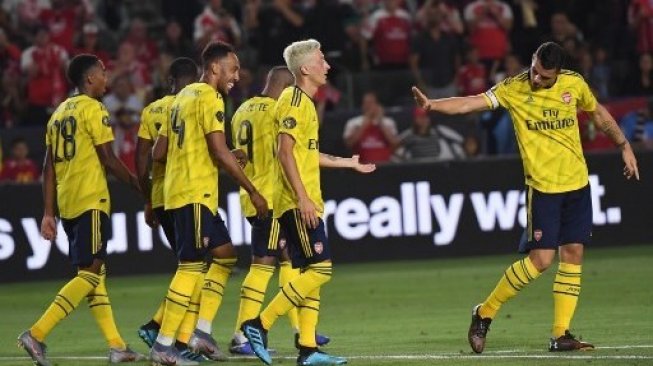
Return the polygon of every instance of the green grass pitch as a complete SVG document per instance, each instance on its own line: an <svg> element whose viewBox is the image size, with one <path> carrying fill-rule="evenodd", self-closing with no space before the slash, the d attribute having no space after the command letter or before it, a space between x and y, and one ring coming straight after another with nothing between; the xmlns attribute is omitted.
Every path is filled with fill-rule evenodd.
<svg viewBox="0 0 653 366"><path fill-rule="evenodd" d="M506 267L519 257L517 255L348 265L335 265L333 279L323 290L319 331L332 337L332 343L325 348L328 352L350 357L350 365L653 365L653 265L653 245L588 250L584 267L582 294L572 328L574 333L597 345L598 349L591 352L552 354L546 351L552 318L552 279L555 271L549 271L504 307L492 325L485 353L479 356L472 354L466 339L472 306L483 300ZM36 321L65 280L0 286L0 365L30 365L23 350L16 347L16 336ZM170 275L130 277L110 277L108 287L118 325L125 339L138 351L146 352L146 348L136 335L137 327L149 319L165 292ZM79 309L56 328L47 340L50 358L58 365L106 365L106 346L86 306L83 302ZM215 336L225 348L232 335L238 302L239 287L245 275L242 271L229 282L224 302L214 323ZM279 350L278 365L294 365L295 352L292 348L292 336L287 320L281 319L270 332L270 346ZM227 364L262 365L257 359L235 359ZM268 292L277 292L275 276Z"/></svg>

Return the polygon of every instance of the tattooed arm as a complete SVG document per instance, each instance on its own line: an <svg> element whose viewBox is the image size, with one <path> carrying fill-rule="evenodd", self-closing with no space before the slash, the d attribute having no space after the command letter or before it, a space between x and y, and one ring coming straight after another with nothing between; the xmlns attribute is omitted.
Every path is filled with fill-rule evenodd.
<svg viewBox="0 0 653 366"><path fill-rule="evenodd" d="M639 175L636 158L630 145L617 123L605 107L598 103L596 110L590 113L596 127L602 131L607 136L619 147L622 153L622 157L625 164L624 171L624 176L628 179L634 177L639 181Z"/></svg>
<svg viewBox="0 0 653 366"><path fill-rule="evenodd" d="M335 156L323 153L320 153L319 163L320 167L331 168L350 168L355 170L361 173L368 173L373 172L377 167L373 164L361 164L359 161L359 156L355 155L350 158L337 157Z"/></svg>

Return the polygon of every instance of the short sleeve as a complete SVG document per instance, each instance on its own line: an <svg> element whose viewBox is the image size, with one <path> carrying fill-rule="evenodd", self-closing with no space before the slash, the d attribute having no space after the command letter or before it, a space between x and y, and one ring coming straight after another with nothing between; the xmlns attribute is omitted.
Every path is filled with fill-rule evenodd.
<svg viewBox="0 0 653 366"><path fill-rule="evenodd" d="M87 110L86 119L85 123L94 145L97 146L112 141L114 138L112 129L109 122L109 115L107 110L100 102L93 102Z"/></svg>
<svg viewBox="0 0 653 366"><path fill-rule="evenodd" d="M278 101L275 113L275 120L277 121L279 128L279 134L287 134L291 136L297 141L300 140L302 128L305 123L304 118L302 118L302 104L300 98L298 105L292 104L290 98L287 97L293 94L291 93L287 93Z"/></svg>
<svg viewBox="0 0 653 366"><path fill-rule="evenodd" d="M483 96L489 108L493 110L500 107L509 108L507 96L509 88L508 87L508 82L509 78L499 83L494 86L481 95Z"/></svg>
<svg viewBox="0 0 653 366"><path fill-rule="evenodd" d="M597 100L584 79L580 78L579 81L580 87L578 101L578 107L584 111L591 112L596 110L597 104Z"/></svg>
<svg viewBox="0 0 653 366"><path fill-rule="evenodd" d="M198 106L198 112L200 113L199 120L204 136L213 132L224 132L225 115L224 110L224 103L222 97L216 94L206 92L201 98L198 98L199 105Z"/></svg>
<svg viewBox="0 0 653 366"><path fill-rule="evenodd" d="M141 115L140 124L138 132L138 137L147 140L153 140L153 138L151 134L148 126L149 124L148 116L148 112L149 108L145 108L142 112Z"/></svg>

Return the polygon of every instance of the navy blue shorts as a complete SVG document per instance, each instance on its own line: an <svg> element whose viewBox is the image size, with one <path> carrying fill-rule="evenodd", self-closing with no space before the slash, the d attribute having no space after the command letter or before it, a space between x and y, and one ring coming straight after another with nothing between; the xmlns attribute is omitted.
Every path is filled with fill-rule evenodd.
<svg viewBox="0 0 653 366"><path fill-rule="evenodd" d="M176 253L177 249L174 228L174 221L172 213L170 211L166 211L163 207L159 207L152 209L158 221L161 226L168 241L172 250Z"/></svg>
<svg viewBox="0 0 653 366"><path fill-rule="evenodd" d="M519 251L524 254L534 249L555 249L562 245L574 243L589 244L592 233L592 202L589 184L582 188L574 191L559 193L544 193L527 186L526 198L527 208L527 226L519 246Z"/></svg>
<svg viewBox="0 0 653 366"><path fill-rule="evenodd" d="M205 206L201 204L189 204L180 208L169 210L173 216L177 258L181 261L186 261L190 262L203 261L208 251L232 242L224 222L218 213L214 214Z"/></svg>
<svg viewBox="0 0 653 366"><path fill-rule="evenodd" d="M73 265L82 268L89 267L92 263L94 259L105 260L107 253L107 242L112 234L112 229L110 224L108 215L102 211L98 210L90 210L73 219L62 219L62 225L68 238L69 246L69 257Z"/></svg>
<svg viewBox="0 0 653 366"><path fill-rule="evenodd" d="M271 215L264 219L260 219L254 216L252 217L247 217L248 222L250 223L252 228L251 233L251 242L252 254L257 257L264 257L266 256L279 257L286 244L286 236L284 232L281 228L278 220L271 217Z"/></svg>
<svg viewBox="0 0 653 366"><path fill-rule="evenodd" d="M302 223L300 212L296 209L285 211L278 220L281 227L286 234L290 257L294 268L303 268L309 265L329 260L331 260L330 248L323 221L320 217L318 227L314 229L309 228Z"/></svg>

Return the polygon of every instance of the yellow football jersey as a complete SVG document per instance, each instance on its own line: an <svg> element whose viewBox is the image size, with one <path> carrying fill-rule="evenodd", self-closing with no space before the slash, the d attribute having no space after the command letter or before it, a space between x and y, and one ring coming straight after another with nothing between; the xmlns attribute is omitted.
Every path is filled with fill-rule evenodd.
<svg viewBox="0 0 653 366"><path fill-rule="evenodd" d="M46 129L46 146L50 149L53 159L56 177L57 200L60 217L67 219L72 219L91 209L97 209L109 214L110 210L110 198L106 178L105 169L101 162L94 146L113 141L113 133L109 123L109 118L107 110L101 102L86 95L80 94L69 98L62 102L51 116Z"/></svg>
<svg viewBox="0 0 653 366"><path fill-rule="evenodd" d="M192 203L203 204L216 215L218 207L218 169L209 152L205 136L210 133L217 132L224 132L224 103L222 98L209 84L199 82L188 85L177 94L170 108L170 117L166 125L161 129L160 134L168 137L168 148L164 184L164 204L166 210L179 208Z"/></svg>
<svg viewBox="0 0 653 366"><path fill-rule="evenodd" d="M154 142L158 138L160 128L166 124L170 114L170 108L175 97L174 95L168 95L151 103L142 111L141 118L141 123L138 132L138 137ZM152 182L151 195L151 204L154 209L164 205L163 192L163 184L165 172L165 164L157 162L152 162L151 178Z"/></svg>
<svg viewBox="0 0 653 366"><path fill-rule="evenodd" d="M550 193L566 192L582 188L588 184L588 170L583 154L576 110L592 111L596 110L597 102L584 79L577 73L563 69L558 75L556 83L550 88L533 89L530 84L528 71L504 80L483 94L489 106L493 109L502 106L508 110L512 119L523 163L526 184L541 192Z"/></svg>
<svg viewBox="0 0 653 366"><path fill-rule="evenodd" d="M278 134L287 134L293 137L295 141L293 152L300 178L310 199L315 203L320 217L324 211L324 204L321 193L319 159L319 122L314 102L306 93L296 86L292 86L284 89L274 108L275 121L278 127ZM297 208L297 198L290 184L283 174L281 174L284 178L275 197L274 208L274 215L276 219L285 212L291 209ZM278 167L282 173L282 167Z"/></svg>
<svg viewBox="0 0 653 366"><path fill-rule="evenodd" d="M247 153L249 160L243 171L252 183L268 202L269 208L273 209L275 186L278 182L278 166L276 160L276 146L277 128L275 122L273 110L276 100L267 96L255 96L244 102L235 113L231 121L234 147L241 149ZM256 216L256 209L252 204L246 191L241 187L240 192L240 200L243 213L246 217Z"/></svg>

